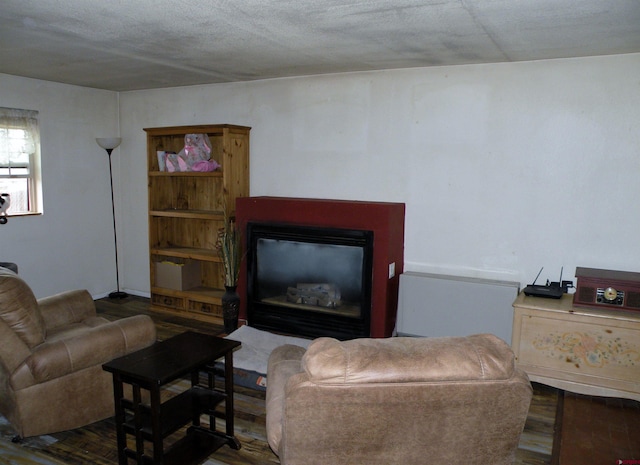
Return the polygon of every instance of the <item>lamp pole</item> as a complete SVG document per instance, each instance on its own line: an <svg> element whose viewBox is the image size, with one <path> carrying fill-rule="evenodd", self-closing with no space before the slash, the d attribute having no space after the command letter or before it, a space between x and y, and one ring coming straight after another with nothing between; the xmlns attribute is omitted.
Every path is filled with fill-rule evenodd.
<svg viewBox="0 0 640 465"><path fill-rule="evenodd" d="M117 290L109 294L109 298L116 299L120 299L128 297L127 293L120 290L119 281L119 268L118 263L117 240L117 234L115 212L112 167L111 156L113 150L120 145L121 139L119 138L96 138L96 143L106 150L109 160L109 164L110 184L112 209L115 256Z"/></svg>

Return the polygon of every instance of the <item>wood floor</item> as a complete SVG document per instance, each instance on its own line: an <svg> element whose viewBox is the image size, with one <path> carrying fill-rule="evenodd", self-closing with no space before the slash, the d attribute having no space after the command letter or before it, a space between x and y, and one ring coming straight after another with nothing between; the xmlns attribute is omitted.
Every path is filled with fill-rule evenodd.
<svg viewBox="0 0 640 465"><path fill-rule="evenodd" d="M237 451L225 446L216 452L204 463L208 465L256 465L279 464L278 458L271 452L266 442L264 392L237 387L235 399L236 412L235 416L236 436L242 444L241 450ZM22 446L23 451L29 449L35 455L49 459L52 463L112 465L117 464L115 430L112 418L76 430L50 435L56 441L50 444L26 440ZM550 464L554 433L554 425L558 395L558 390L540 385L534 385L534 396L525 428L517 454L516 465L527 465ZM149 312L147 299L130 297L121 301L112 301L105 299L96 302L100 315L112 320L140 313L150 314L157 325L159 339L165 339L189 329L215 335L223 333L222 327Z"/></svg>

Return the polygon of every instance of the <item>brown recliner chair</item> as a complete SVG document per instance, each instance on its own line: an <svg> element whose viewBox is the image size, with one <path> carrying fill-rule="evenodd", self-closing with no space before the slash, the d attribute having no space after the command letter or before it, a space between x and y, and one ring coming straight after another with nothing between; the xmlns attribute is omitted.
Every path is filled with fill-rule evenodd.
<svg viewBox="0 0 640 465"><path fill-rule="evenodd" d="M103 371L102 364L118 357L151 345L156 339L156 329L151 317L140 315L111 322L96 315L95 305L89 293L83 290L66 292L37 301L29 287L18 275L7 269L0 267L0 411L9 421L20 438L73 429L114 415L112 374Z"/></svg>
<svg viewBox="0 0 640 465"><path fill-rule="evenodd" d="M276 348L270 356L267 377L267 438L272 449L279 457L282 465L394 465L460 463L504 465L513 463L532 397L532 388L526 374L515 367L513 352L505 342L492 335L475 335L470 337L361 339L342 342L329 338L318 338L306 349L289 345Z"/></svg>

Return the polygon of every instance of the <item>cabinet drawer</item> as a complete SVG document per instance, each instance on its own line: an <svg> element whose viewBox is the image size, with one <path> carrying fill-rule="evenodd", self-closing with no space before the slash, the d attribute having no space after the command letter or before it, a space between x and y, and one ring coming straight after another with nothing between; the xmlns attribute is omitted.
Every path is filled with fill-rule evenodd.
<svg viewBox="0 0 640 465"><path fill-rule="evenodd" d="M188 310L194 313L203 314L211 316L222 317L222 310L221 306L206 302L202 302L198 301L190 300L188 306L189 306Z"/></svg>
<svg viewBox="0 0 640 465"><path fill-rule="evenodd" d="M184 310L185 306L185 302L183 298L178 297L159 294L152 294L151 298L152 304L156 305L180 310Z"/></svg>

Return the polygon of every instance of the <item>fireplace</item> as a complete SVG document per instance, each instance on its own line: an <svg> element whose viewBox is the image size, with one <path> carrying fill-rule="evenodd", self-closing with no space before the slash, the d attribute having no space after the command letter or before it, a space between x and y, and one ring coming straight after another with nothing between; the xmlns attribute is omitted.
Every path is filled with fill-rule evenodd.
<svg viewBox="0 0 640 465"><path fill-rule="evenodd" d="M343 339L359 337L387 337L392 335L396 319L399 276L403 269L404 204L390 203L267 197L250 197L237 200L236 220L246 242L246 250L238 288L241 299L240 317L253 327L288 334L310 337L328 336Z"/></svg>
<svg viewBox="0 0 640 465"><path fill-rule="evenodd" d="M259 329L280 331L309 337L328 336L343 339L370 336L370 326L373 237L373 231L339 229L264 223L249 223L247 227L248 244L247 265L247 318L250 325Z"/></svg>

